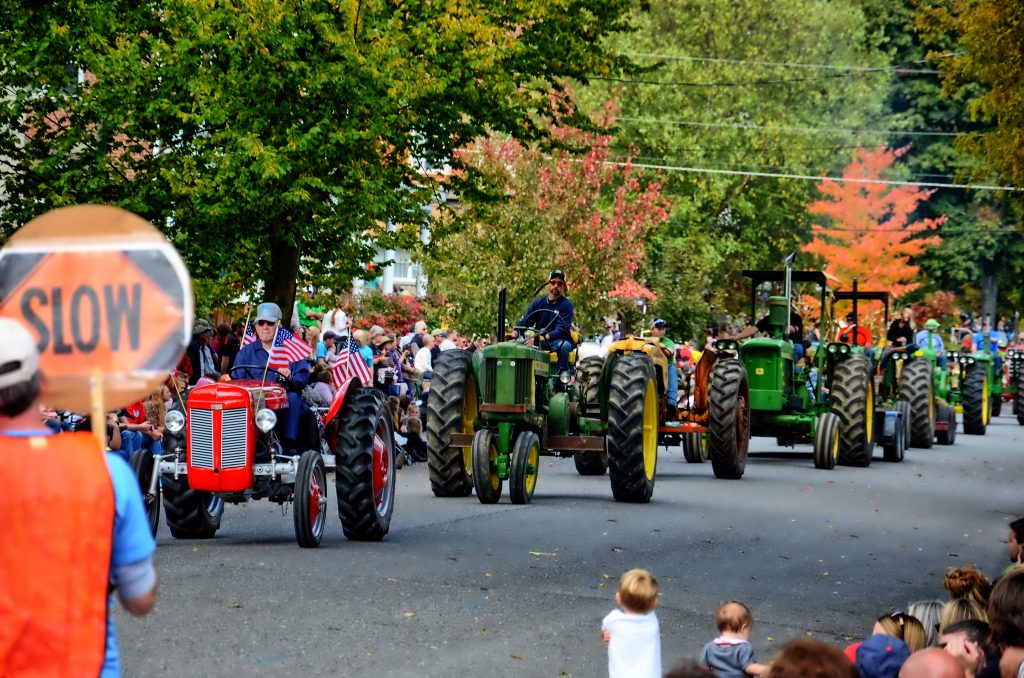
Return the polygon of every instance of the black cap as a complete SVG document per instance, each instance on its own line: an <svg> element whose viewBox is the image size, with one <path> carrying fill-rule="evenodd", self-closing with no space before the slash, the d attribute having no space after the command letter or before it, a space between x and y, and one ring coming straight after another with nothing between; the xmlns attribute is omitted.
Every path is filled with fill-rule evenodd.
<svg viewBox="0 0 1024 678"><path fill-rule="evenodd" d="M564 283L566 282L565 275L563 271L559 269L555 269L550 273L549 278L549 282L553 280L559 280Z"/></svg>

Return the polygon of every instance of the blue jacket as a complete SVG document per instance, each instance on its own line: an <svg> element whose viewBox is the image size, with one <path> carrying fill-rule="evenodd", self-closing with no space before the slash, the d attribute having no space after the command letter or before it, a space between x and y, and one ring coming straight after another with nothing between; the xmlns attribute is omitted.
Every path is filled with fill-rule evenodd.
<svg viewBox="0 0 1024 678"><path fill-rule="evenodd" d="M529 306L526 312L517 324L521 326L524 320L529 317L535 312L543 309L556 312L563 322L555 322L549 332L551 341L564 340L571 340L571 328L574 317L574 307L570 300L564 296L552 302L546 295L534 300ZM553 316L548 313L537 313L531 321L543 328L553 322Z"/></svg>
<svg viewBox="0 0 1024 678"><path fill-rule="evenodd" d="M262 379L264 375L263 369L267 364L270 355L263 347L261 341L253 341L239 350L234 362L234 366L257 366L259 370L235 370L231 373L233 378L242 379ZM291 378L286 386L290 390L300 392L307 385L310 371L309 361L301 360L290 364ZM276 381L276 376L272 376L270 381Z"/></svg>

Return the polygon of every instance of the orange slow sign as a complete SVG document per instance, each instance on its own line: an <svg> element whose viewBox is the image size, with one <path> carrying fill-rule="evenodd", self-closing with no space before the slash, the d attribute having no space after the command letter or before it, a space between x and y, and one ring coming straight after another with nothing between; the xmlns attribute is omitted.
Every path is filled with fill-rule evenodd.
<svg viewBox="0 0 1024 678"><path fill-rule="evenodd" d="M82 411L89 406L89 381L94 377L101 378L107 409L124 406L156 388L176 366L188 340L192 317L191 285L187 272L176 251L158 231L142 219L124 210L102 206L80 206L55 210L32 221L16 233L0 253L0 314L20 321L35 335L48 385L44 399L51 406Z"/></svg>

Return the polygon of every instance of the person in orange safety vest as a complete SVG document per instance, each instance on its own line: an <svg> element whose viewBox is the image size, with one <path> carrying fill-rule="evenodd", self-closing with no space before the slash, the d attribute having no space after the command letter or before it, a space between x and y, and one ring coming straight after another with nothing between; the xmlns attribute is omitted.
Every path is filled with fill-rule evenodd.
<svg viewBox="0 0 1024 678"><path fill-rule="evenodd" d="M45 387L35 341L25 327L13 320L0 317L0 455L17 463L0 463L0 525L3 532L0 553L0 676L97 676L113 678L121 674L110 609L112 592L116 591L124 608L137 617L149 613L156 603L156 575L152 558L155 548L143 507L139 485L127 464L119 456L103 452L92 435L85 433L55 433L42 424L39 397Z"/></svg>

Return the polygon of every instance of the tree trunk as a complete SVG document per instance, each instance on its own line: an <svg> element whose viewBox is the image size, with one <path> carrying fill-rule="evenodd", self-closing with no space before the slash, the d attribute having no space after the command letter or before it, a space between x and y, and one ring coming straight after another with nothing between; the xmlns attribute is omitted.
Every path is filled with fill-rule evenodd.
<svg viewBox="0 0 1024 678"><path fill-rule="evenodd" d="M299 245L273 235L270 239L271 251L271 264L266 277L265 283L264 300L276 303L280 306L283 314L282 325L289 328L291 322L301 251Z"/></svg>
<svg viewBox="0 0 1024 678"><path fill-rule="evenodd" d="M986 273L981 276L980 284L982 295L982 314L983 318L989 320L993 329L995 328L996 312L998 296L998 285L994 274L990 273Z"/></svg>

